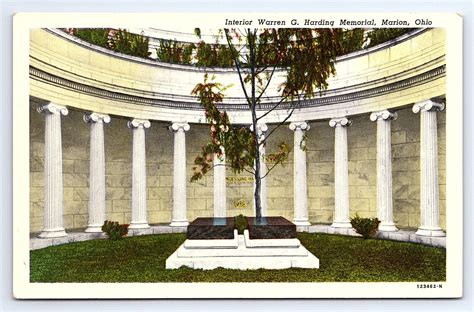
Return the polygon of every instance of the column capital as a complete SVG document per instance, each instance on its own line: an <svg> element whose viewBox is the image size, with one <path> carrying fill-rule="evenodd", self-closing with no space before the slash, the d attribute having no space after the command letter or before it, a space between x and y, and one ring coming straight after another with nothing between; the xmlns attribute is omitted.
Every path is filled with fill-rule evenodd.
<svg viewBox="0 0 474 312"><path fill-rule="evenodd" d="M268 125L265 123L258 123L257 126L257 134L260 135L264 133L268 130ZM250 125L250 130L253 131L253 124Z"/></svg>
<svg viewBox="0 0 474 312"><path fill-rule="evenodd" d="M171 131L175 131L175 132L180 130L181 129L183 131L189 131L190 129L190 125L186 122L175 122L169 127Z"/></svg>
<svg viewBox="0 0 474 312"><path fill-rule="evenodd" d="M53 114L58 115L67 115L68 113L68 109L64 106L52 103L48 103L50 104L42 105L38 106L37 109L38 112L41 113Z"/></svg>
<svg viewBox="0 0 474 312"><path fill-rule="evenodd" d="M105 114L97 113L94 112L84 113L83 120L87 123L93 123L101 121L104 123L109 123L111 119L109 115Z"/></svg>
<svg viewBox="0 0 474 312"><path fill-rule="evenodd" d="M128 121L127 125L130 129L134 128L138 128L140 127L145 128L149 128L151 125L150 121L145 119L134 119L130 121Z"/></svg>
<svg viewBox="0 0 474 312"><path fill-rule="evenodd" d="M300 130L304 130L306 131L310 129L310 125L305 121L302 121L298 122L291 122L289 126L290 130L295 131L299 129Z"/></svg>
<svg viewBox="0 0 474 312"><path fill-rule="evenodd" d="M339 126L346 127L350 126L352 123L352 121L346 117L341 117L339 118L334 118L329 121L329 125L332 127L335 127L339 125Z"/></svg>
<svg viewBox="0 0 474 312"><path fill-rule="evenodd" d="M395 120L398 118L398 114L395 112L393 113L387 110L384 110L380 111L374 112L370 114L370 120L372 121L376 121L380 119L383 120Z"/></svg>
<svg viewBox="0 0 474 312"><path fill-rule="evenodd" d="M412 109L412 110L414 113L418 113L421 111L442 111L445 109L445 105L442 103L433 102L432 100L429 100L421 102L415 104Z"/></svg>
<svg viewBox="0 0 474 312"><path fill-rule="evenodd" d="M256 134L259 141L263 140L265 134L268 129L268 125L264 123L257 123L256 130ZM250 125L250 130L253 131L253 124Z"/></svg>

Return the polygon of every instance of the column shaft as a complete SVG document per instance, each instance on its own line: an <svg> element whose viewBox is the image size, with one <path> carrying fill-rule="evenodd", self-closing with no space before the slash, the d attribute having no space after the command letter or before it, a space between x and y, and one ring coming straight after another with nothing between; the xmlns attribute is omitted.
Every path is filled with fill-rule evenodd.
<svg viewBox="0 0 474 312"><path fill-rule="evenodd" d="M424 236L445 236L445 234L439 226L439 197L438 174L437 134L437 121L436 112L444 109L444 105L430 101L425 101L414 105L413 110L416 113L421 112L420 121L420 194L421 224L416 234Z"/></svg>
<svg viewBox="0 0 474 312"><path fill-rule="evenodd" d="M294 216L293 223L299 226L306 226L310 225L308 216L307 195L307 176L306 153L304 146L304 131L310 130L310 126L305 122L297 122L289 124L290 129L294 131L294 208Z"/></svg>
<svg viewBox="0 0 474 312"><path fill-rule="evenodd" d="M89 182L89 207L88 226L85 232L102 232L101 228L106 218L105 213L105 196L106 192L105 187L105 162L104 135L103 124L110 122L110 116L94 113L89 113L84 115L84 121L90 123L90 159Z"/></svg>
<svg viewBox="0 0 474 312"><path fill-rule="evenodd" d="M173 206L171 226L186 226L190 223L187 220L186 186L186 154L185 131L189 131L190 127L188 123L173 123L171 128L174 132L174 161L173 184Z"/></svg>
<svg viewBox="0 0 474 312"><path fill-rule="evenodd" d="M267 182L266 173L267 175L267 166L264 157L266 152L265 147L264 145L260 145L259 149L260 151L260 177L262 177L261 181L260 182L260 195L261 209L261 213L262 217L264 217L268 215L268 206L267 199L268 195Z"/></svg>
<svg viewBox="0 0 474 312"><path fill-rule="evenodd" d="M132 163L132 218L129 229L144 229L149 228L147 219L146 182L147 178L146 169L146 160L145 137L145 128L149 128L151 124L148 120L135 119L129 122L129 127L133 129L133 140Z"/></svg>
<svg viewBox="0 0 474 312"><path fill-rule="evenodd" d="M44 106L38 107L38 112L45 112L45 154L44 175L45 183L44 222L43 229L39 237L42 238L49 238L62 237L67 235L63 226L63 187L62 164L61 118L61 115L67 115L68 111L66 107L53 104L49 104Z"/></svg>
<svg viewBox="0 0 474 312"><path fill-rule="evenodd" d="M216 153L214 156L214 217L226 217L226 176L225 157L224 153L220 158Z"/></svg>
<svg viewBox="0 0 474 312"><path fill-rule="evenodd" d="M330 126L335 127L335 212L332 227L346 228L350 228L351 226L349 219L349 197L348 174L348 162L347 139L347 126L349 126L351 122L346 118L337 118L330 121Z"/></svg>
<svg viewBox="0 0 474 312"><path fill-rule="evenodd" d="M398 231L393 221L392 181L391 143L391 120L397 118L397 115L385 110L384 111L376 112L371 114L370 119L377 122L377 214L378 218L381 222L379 226L379 231Z"/></svg>

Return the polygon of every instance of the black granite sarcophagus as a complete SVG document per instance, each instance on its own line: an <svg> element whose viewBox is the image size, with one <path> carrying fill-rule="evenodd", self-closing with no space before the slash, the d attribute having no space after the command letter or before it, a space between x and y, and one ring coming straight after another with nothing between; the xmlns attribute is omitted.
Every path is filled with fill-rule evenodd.
<svg viewBox="0 0 474 312"><path fill-rule="evenodd" d="M226 218L198 218L189 224L187 230L187 239L234 239L234 233L235 223L233 217Z"/></svg>
<svg viewBox="0 0 474 312"><path fill-rule="evenodd" d="M259 218L253 217L246 217L246 229L248 229L250 239L281 239L296 238L296 226L291 222L284 218L279 216L280 217L263 217ZM234 230L236 227L235 220L232 216L225 218L198 218L189 224L187 230L187 239L234 239Z"/></svg>
<svg viewBox="0 0 474 312"><path fill-rule="evenodd" d="M284 218L280 216L278 217L262 217L259 219L255 217L247 217L249 235L250 239L279 239L296 238L296 225Z"/></svg>

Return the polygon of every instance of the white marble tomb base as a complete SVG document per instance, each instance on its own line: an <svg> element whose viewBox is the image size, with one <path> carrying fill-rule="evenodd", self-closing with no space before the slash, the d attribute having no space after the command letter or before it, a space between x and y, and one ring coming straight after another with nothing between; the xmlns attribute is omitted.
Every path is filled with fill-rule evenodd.
<svg viewBox="0 0 474 312"><path fill-rule="evenodd" d="M250 269L283 269L295 267L298 268L319 268L319 259L310 252L300 243L298 239L250 239L246 229L243 235L238 235L236 229L234 232L234 239L216 240L186 240L166 261L166 269L176 269L182 266L198 269L210 270L220 267L224 268L245 270Z"/></svg>

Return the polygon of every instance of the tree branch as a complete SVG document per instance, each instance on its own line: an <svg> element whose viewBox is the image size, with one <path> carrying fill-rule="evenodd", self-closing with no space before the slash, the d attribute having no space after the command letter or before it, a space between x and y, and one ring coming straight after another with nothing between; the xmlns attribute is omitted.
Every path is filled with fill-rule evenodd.
<svg viewBox="0 0 474 312"><path fill-rule="evenodd" d="M255 171L252 171L245 168L243 168L243 170L253 175L255 174Z"/></svg>
<svg viewBox="0 0 474 312"><path fill-rule="evenodd" d="M269 85L271 81L276 68L277 67L273 67L273 69L271 73L269 79L268 77L267 83L263 89L258 97L257 96L256 102L259 102L261 98L265 92ZM256 119L259 120L259 118Z"/></svg>
<svg viewBox="0 0 474 312"><path fill-rule="evenodd" d="M282 160L279 160L276 162L270 167L267 166L267 171L264 176L259 179L264 179L278 164L282 163Z"/></svg>
<svg viewBox="0 0 474 312"><path fill-rule="evenodd" d="M265 138L258 144L260 145L265 144L267 140L272 134L272 133L280 127L289 120L293 113L296 108L296 107L293 103L291 107L291 112L286 116L284 120L279 123L278 123L276 127L272 129L268 135L265 135ZM298 103L300 102L299 98L299 94L298 97Z"/></svg>
<svg viewBox="0 0 474 312"><path fill-rule="evenodd" d="M240 52L238 52L231 42L228 34L228 30L225 30L226 39L229 47L232 51L236 53L236 56L233 56L235 64L237 69L240 82L245 96L249 106L251 108L252 104L246 90L245 84L242 77L240 62L239 60Z"/></svg>
<svg viewBox="0 0 474 312"><path fill-rule="evenodd" d="M262 115L257 118L257 120L261 120L262 119L278 107L281 103L287 99L287 96L283 97L269 110Z"/></svg>
<svg viewBox="0 0 474 312"><path fill-rule="evenodd" d="M264 72L264 71L270 67L270 65L264 65L264 66L256 70L256 75L257 75Z"/></svg>

